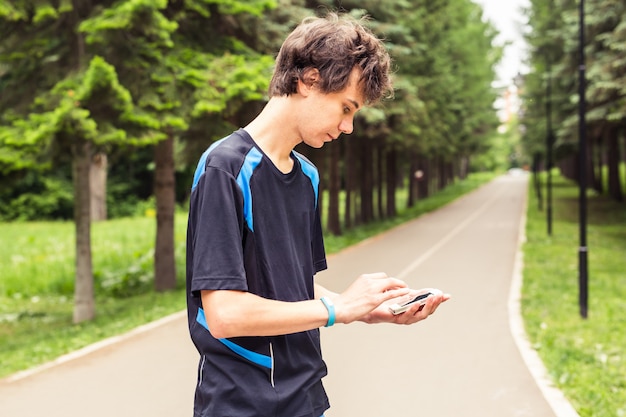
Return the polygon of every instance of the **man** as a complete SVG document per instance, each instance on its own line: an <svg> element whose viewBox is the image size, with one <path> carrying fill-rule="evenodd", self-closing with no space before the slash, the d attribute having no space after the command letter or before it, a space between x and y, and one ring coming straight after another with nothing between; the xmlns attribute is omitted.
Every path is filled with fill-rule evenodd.
<svg viewBox="0 0 626 417"><path fill-rule="evenodd" d="M354 19L330 14L325 18L308 18L287 37L279 53L270 86L270 99L261 113L249 125L212 145L201 158L192 186L187 243L187 281L190 335L201 355L193 416L232 417L320 417L330 406L320 379L327 374L320 350L319 327L352 322L412 324L429 316L449 296L438 293L428 298L422 309L417 304L402 314L392 315L388 304L415 294L404 282L381 273L361 275L344 293L336 294L314 283L314 274L326 268L317 196L319 177L317 170L309 161L292 149L301 142L316 148L352 131L355 112L391 93L390 60L381 41Z"/></svg>

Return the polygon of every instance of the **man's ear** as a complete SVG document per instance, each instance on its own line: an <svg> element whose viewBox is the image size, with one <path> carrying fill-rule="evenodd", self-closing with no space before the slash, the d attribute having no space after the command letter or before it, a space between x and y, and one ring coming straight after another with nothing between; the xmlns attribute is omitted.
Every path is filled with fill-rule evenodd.
<svg viewBox="0 0 626 417"><path fill-rule="evenodd" d="M308 95L310 91L316 89L320 80L320 74L318 68L309 68L303 72L302 77L298 81L298 93L304 96Z"/></svg>

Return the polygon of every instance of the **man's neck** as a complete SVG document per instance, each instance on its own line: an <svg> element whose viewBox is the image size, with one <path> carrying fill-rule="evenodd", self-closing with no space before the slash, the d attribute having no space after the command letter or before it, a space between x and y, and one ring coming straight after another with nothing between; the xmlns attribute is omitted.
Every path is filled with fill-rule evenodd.
<svg viewBox="0 0 626 417"><path fill-rule="evenodd" d="M261 113L249 124L245 128L255 142L263 151L280 171L284 173L290 172L293 167L293 161L291 158L291 152L295 146L301 142L292 116L293 112L293 101L295 97L292 96L288 97L272 97Z"/></svg>

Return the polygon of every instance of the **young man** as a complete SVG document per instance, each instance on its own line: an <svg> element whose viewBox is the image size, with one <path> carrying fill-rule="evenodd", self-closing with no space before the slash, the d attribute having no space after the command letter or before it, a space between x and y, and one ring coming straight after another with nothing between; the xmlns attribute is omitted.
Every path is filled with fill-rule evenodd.
<svg viewBox="0 0 626 417"><path fill-rule="evenodd" d="M189 325L192 339L200 354L194 409L195 417L320 417L330 405L320 380L327 374L320 350L319 327L352 322L412 324L429 316L449 296L440 294L429 297L421 311L418 305L399 315L392 315L388 307L393 299L415 293L402 281L380 273L361 275L344 293L336 294L314 283L315 273L326 268L317 196L319 177L316 167L292 149L301 142L317 148L352 131L355 112L391 92L390 59L381 42L357 21L330 13L326 18L308 18L288 36L280 50L270 88L270 99L260 115L246 127L215 143L203 154L195 174L190 204L187 245L187 281Z"/></svg>

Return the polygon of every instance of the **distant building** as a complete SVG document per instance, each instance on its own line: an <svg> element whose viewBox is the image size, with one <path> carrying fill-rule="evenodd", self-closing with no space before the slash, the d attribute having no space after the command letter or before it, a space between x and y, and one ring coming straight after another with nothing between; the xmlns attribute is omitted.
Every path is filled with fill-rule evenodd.
<svg viewBox="0 0 626 417"><path fill-rule="evenodd" d="M510 123L512 119L518 115L520 107L520 100L518 87L515 85L511 85L504 88L500 89L500 97L497 99L495 104L501 124L506 125Z"/></svg>

